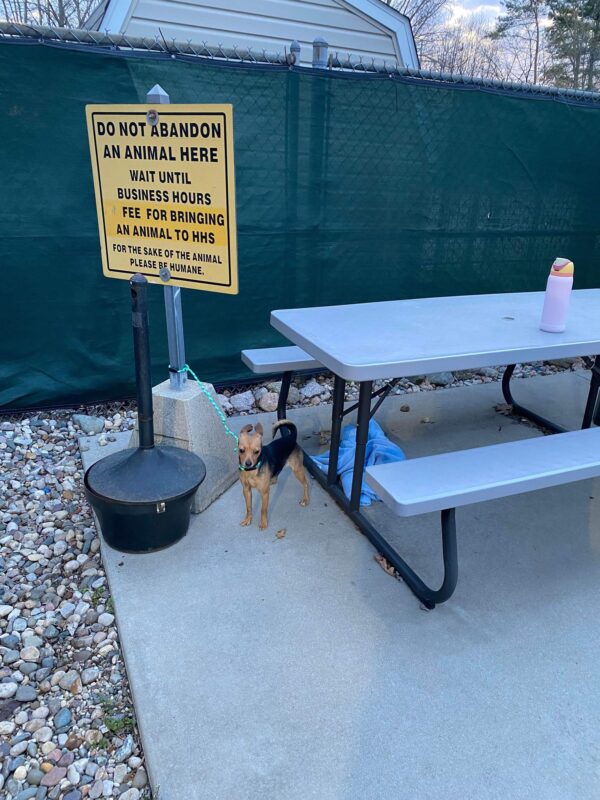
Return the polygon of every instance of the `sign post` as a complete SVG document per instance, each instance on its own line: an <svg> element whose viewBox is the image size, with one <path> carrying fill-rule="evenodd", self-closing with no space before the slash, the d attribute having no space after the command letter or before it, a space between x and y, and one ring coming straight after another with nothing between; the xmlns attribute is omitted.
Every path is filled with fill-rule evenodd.
<svg viewBox="0 0 600 800"><path fill-rule="evenodd" d="M181 389L187 379L187 373L178 371L185 366L185 346L183 326L181 295L180 287L164 285L164 299L168 342L169 366L178 372L170 371L169 376L170 384L173 389ZM170 97L157 83L147 94L146 99L150 105L170 104ZM169 270L165 269L162 277L167 282L170 278Z"/></svg>
<svg viewBox="0 0 600 800"><path fill-rule="evenodd" d="M152 389L156 443L183 448L202 456L208 473L193 500L193 511L200 512L234 482L237 476L237 460L211 404L219 401L213 386L187 381L182 369L186 363L181 303L181 288L230 294L238 293L232 105L171 105L169 95L157 84L146 95L147 103L134 105L87 105L86 112L99 227L103 272L106 277L128 280L137 272L151 284L163 285L169 348L170 378ZM137 446L138 432L134 432L131 445Z"/></svg>

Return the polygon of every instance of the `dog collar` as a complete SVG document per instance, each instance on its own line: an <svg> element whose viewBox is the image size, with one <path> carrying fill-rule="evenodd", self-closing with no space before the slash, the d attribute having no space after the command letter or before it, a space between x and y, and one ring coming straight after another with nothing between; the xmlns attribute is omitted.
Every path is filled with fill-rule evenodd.
<svg viewBox="0 0 600 800"><path fill-rule="evenodd" d="M259 469L262 464L262 460L259 460L254 466L250 467L245 467L244 465L240 464L238 466L239 470L242 471L253 471Z"/></svg>

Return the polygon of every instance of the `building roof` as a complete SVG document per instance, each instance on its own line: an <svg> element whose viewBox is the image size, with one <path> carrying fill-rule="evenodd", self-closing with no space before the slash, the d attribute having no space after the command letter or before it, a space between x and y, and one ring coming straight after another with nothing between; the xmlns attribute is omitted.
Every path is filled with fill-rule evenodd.
<svg viewBox="0 0 600 800"><path fill-rule="evenodd" d="M419 63L409 18L380 0L315 0L281 0L285 6L306 2L315 12L314 34L319 36L319 9L329 4L351 12L369 23L382 34L387 35L392 41L395 58L401 66L418 69ZM87 19L84 28L114 33L138 33L128 29L141 0L102 0ZM252 8L252 0L245 0L243 10L246 17ZM254 0L257 8L264 5L264 0ZM344 49L353 53L354 47L344 45ZM296 38L291 27L290 40ZM267 20L268 16L264 16L261 8L261 19ZM233 3L231 14L235 14L235 3ZM338 48L331 41L333 52ZM181 35L177 38L186 39L190 36ZM215 45L219 43L207 41L207 44ZM193 42L198 45L203 42ZM239 45L245 44L240 40Z"/></svg>

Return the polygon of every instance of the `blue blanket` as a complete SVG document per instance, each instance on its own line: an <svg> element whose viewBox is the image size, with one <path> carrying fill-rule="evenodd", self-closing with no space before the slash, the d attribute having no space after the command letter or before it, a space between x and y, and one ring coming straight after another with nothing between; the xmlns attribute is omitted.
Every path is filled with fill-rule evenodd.
<svg viewBox="0 0 600 800"><path fill-rule="evenodd" d="M365 466L401 461L405 459L403 451L386 437L382 429L375 420L370 420L366 449ZM349 499L351 492L356 443L356 425L348 425L343 428L341 437L338 461L338 471L344 492ZM372 501L380 499L374 491L367 485L363 478L360 505L370 505ZM322 471L327 472L329 461L329 452L312 458Z"/></svg>

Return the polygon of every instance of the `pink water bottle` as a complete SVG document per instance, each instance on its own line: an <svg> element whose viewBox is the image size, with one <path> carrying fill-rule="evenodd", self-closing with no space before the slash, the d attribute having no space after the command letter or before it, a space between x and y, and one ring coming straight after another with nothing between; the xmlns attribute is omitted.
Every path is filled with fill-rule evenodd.
<svg viewBox="0 0 600 800"><path fill-rule="evenodd" d="M543 331L559 333L565 330L573 282L574 268L573 262L565 258L556 258L551 268L546 289L540 327Z"/></svg>

